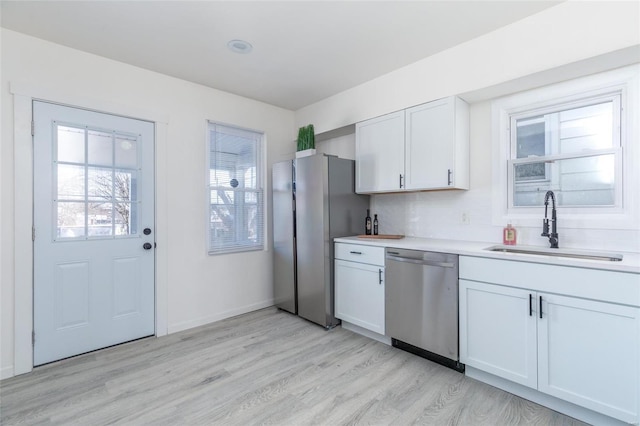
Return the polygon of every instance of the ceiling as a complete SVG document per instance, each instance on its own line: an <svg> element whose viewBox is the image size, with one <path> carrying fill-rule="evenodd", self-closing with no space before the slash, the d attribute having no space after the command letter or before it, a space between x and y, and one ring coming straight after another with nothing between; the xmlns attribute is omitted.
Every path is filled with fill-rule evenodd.
<svg viewBox="0 0 640 426"><path fill-rule="evenodd" d="M298 109L538 12L560 2L539 0L461 1L256 1L13 1L1 0L0 5L2 27L84 51L292 110ZM227 42L233 39L244 39L254 46L250 54L236 54L227 49Z"/></svg>

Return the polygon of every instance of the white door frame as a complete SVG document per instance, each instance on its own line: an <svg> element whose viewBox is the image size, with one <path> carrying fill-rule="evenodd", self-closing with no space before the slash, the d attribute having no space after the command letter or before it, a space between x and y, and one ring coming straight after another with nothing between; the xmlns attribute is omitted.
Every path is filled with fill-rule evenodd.
<svg viewBox="0 0 640 426"><path fill-rule="evenodd" d="M33 141L31 132L32 106L33 100L39 100L151 121L155 123L155 186L156 190L155 217L156 238L155 287L155 321L156 337L168 334L168 328L167 213L167 194L156 188L167 188L167 135L168 119L163 113L144 111L125 105L103 100L89 99L50 89L34 88L28 85L10 82L10 90L14 98L14 353L13 376L33 371L33 345L32 341L33 321L33 243L32 238L33 216Z"/></svg>

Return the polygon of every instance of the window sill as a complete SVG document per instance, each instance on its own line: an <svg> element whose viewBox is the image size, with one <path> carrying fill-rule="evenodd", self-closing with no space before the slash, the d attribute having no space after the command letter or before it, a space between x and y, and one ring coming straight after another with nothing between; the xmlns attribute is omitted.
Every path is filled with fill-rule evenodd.
<svg viewBox="0 0 640 426"><path fill-rule="evenodd" d="M209 256L225 255L230 254L235 254L247 252L261 251L265 250L263 246L258 246L254 247L245 247L233 249L215 250L209 250L208 253Z"/></svg>

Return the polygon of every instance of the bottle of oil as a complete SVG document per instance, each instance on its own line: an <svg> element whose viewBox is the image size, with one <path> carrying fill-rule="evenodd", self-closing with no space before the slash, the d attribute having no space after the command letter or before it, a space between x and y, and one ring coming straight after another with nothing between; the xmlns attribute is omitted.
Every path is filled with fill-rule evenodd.
<svg viewBox="0 0 640 426"><path fill-rule="evenodd" d="M373 235L378 235L378 221L377 214L374 214L373 229Z"/></svg>
<svg viewBox="0 0 640 426"><path fill-rule="evenodd" d="M367 235L371 235L372 233L372 223L370 215L370 211L371 210L367 209L367 215L365 219L365 234Z"/></svg>

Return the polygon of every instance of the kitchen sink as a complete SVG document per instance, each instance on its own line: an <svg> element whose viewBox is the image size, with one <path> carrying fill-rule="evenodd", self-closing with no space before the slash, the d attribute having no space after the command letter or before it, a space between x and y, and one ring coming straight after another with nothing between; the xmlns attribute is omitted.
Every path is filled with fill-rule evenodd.
<svg viewBox="0 0 640 426"><path fill-rule="evenodd" d="M542 248L525 246L519 247L515 246L497 245L486 248L485 250L496 252L537 255L556 257L561 257L592 260L609 261L622 261L623 255L614 253L593 251L585 251L569 249L560 249Z"/></svg>

